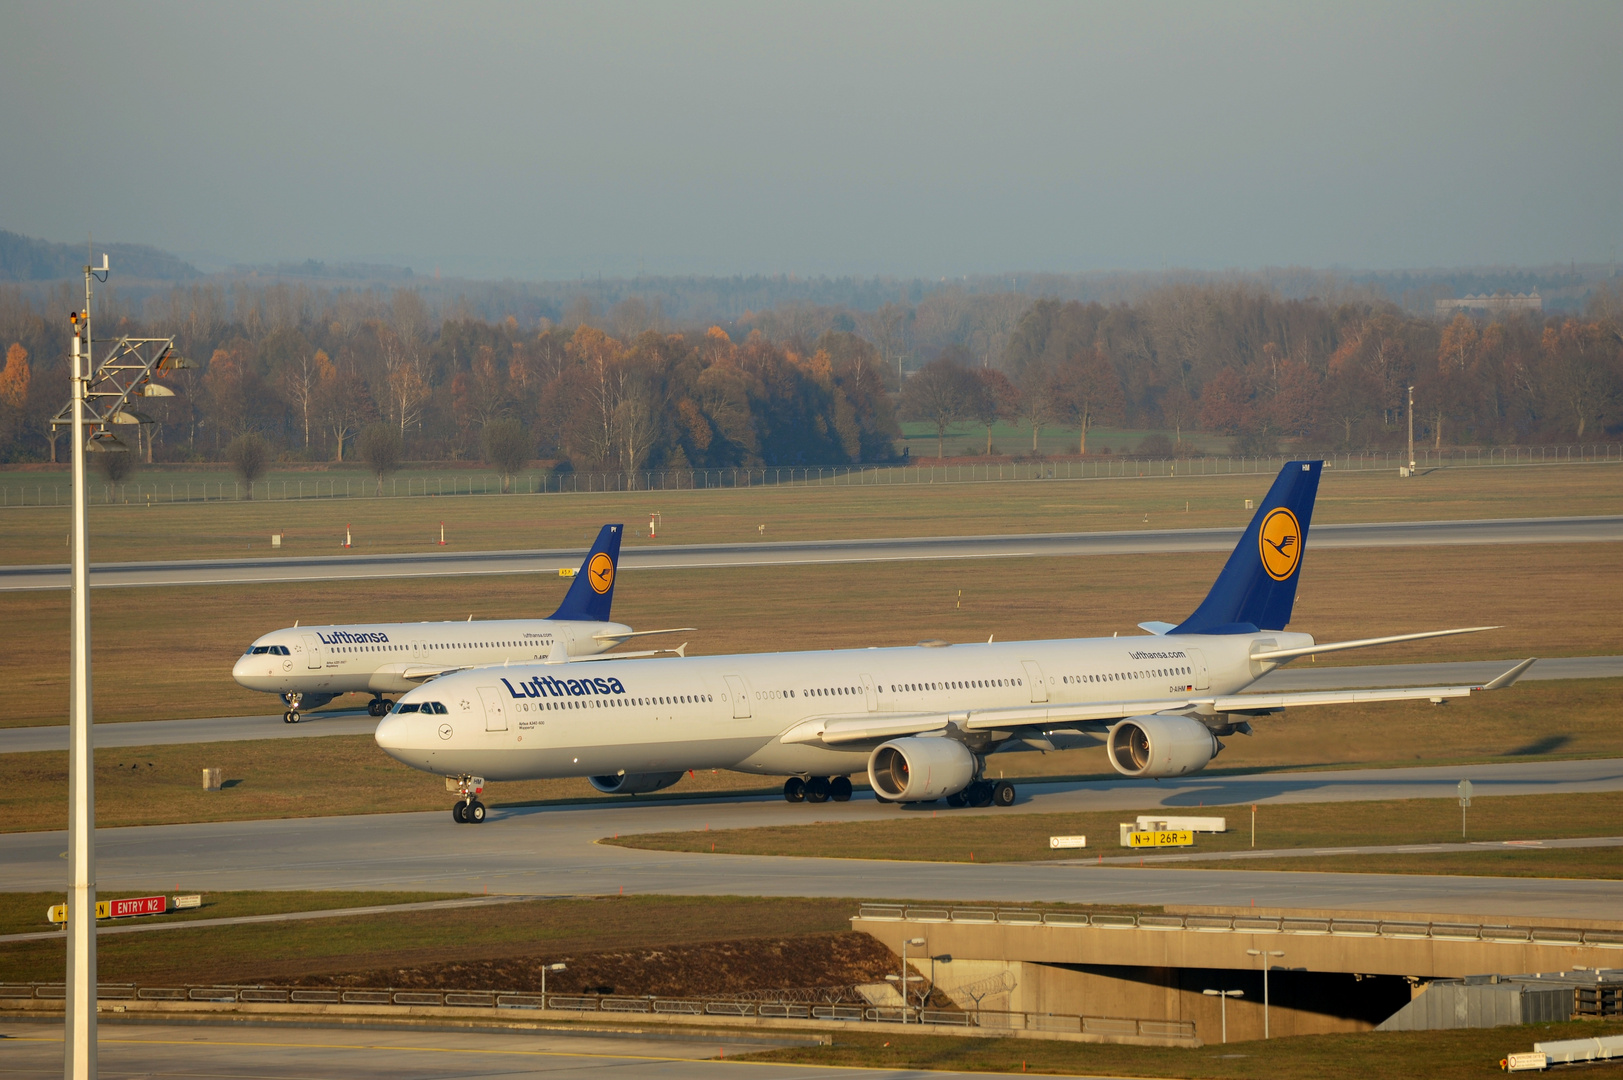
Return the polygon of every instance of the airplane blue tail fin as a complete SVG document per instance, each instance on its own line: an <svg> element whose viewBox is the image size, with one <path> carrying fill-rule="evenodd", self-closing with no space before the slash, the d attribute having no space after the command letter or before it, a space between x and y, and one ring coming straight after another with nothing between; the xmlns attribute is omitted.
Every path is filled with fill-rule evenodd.
<svg viewBox="0 0 1623 1080"><path fill-rule="evenodd" d="M1292 461L1285 464L1206 598L1185 621L1169 633L1196 634L1248 633L1257 630L1283 630L1290 620L1313 507L1322 469L1322 461Z"/></svg>
<svg viewBox="0 0 1623 1080"><path fill-rule="evenodd" d="M556 620L609 622L623 525L604 525L559 607L550 618Z"/></svg>

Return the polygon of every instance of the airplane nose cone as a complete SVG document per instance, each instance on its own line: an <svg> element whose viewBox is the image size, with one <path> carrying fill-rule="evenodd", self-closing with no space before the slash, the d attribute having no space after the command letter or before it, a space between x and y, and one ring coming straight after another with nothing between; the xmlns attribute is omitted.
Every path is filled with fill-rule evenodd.
<svg viewBox="0 0 1623 1080"><path fill-rule="evenodd" d="M233 667L233 678L241 685L247 686L245 679L248 675L248 665L249 657L246 655L238 658Z"/></svg>
<svg viewBox="0 0 1623 1080"><path fill-rule="evenodd" d="M409 717L396 714L390 714L381 719L375 732L375 740L378 746L385 750L408 749L411 742L411 729L414 725Z"/></svg>

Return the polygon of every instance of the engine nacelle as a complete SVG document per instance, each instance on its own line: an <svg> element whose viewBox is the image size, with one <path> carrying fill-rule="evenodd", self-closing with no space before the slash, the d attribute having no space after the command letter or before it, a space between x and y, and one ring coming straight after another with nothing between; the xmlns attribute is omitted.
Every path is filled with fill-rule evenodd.
<svg viewBox="0 0 1623 1080"><path fill-rule="evenodd" d="M627 773L593 776L588 778L590 783L596 790L608 794L640 794L653 792L672 786L682 778L683 772L641 774Z"/></svg>
<svg viewBox="0 0 1623 1080"><path fill-rule="evenodd" d="M1221 750L1221 746L1206 725L1184 716L1148 715L1123 720L1110 730L1106 754L1117 773L1130 777L1156 778L1181 776L1203 769Z"/></svg>
<svg viewBox="0 0 1623 1080"><path fill-rule="evenodd" d="M886 799L899 802L929 801L961 791L973 781L977 764L975 756L961 743L945 737L909 737L889 741L874 750L869 759L868 774L873 791Z"/></svg>

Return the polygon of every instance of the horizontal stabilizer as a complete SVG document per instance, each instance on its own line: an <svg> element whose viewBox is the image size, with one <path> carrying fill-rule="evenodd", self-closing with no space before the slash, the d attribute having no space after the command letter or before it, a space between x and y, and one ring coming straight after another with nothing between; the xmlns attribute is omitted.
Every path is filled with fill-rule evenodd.
<svg viewBox="0 0 1623 1080"><path fill-rule="evenodd" d="M1476 627L1451 629L1321 644L1293 649L1260 651L1252 653L1252 660L1275 663L1306 655L1311 655L1447 636L1481 632L1502 628L1498 626L1481 626Z"/></svg>
<svg viewBox="0 0 1623 1080"><path fill-rule="evenodd" d="M1158 621L1139 622L1138 627L1153 635L1163 635L1176 628L1175 624Z"/></svg>

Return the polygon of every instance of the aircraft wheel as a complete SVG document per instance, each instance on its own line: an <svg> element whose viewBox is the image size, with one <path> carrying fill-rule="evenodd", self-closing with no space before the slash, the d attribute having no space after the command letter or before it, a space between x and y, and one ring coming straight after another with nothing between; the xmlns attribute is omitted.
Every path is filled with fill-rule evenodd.
<svg viewBox="0 0 1623 1080"><path fill-rule="evenodd" d="M292 714L290 711L286 711L283 716L284 723L292 723Z"/></svg>
<svg viewBox="0 0 1623 1080"><path fill-rule="evenodd" d="M822 803L828 801L830 796L830 784L827 778L821 777L811 777L805 783L805 800L810 803Z"/></svg>
<svg viewBox="0 0 1623 1080"><path fill-rule="evenodd" d="M832 778L829 782L830 796L834 802L844 802L849 801L852 795L853 787L849 778L844 776Z"/></svg>
<svg viewBox="0 0 1623 1080"><path fill-rule="evenodd" d="M380 717L386 714L388 710L388 703L380 699L373 700L368 703L368 714L372 717Z"/></svg>
<svg viewBox="0 0 1623 1080"><path fill-rule="evenodd" d="M946 801L949 807L957 808L961 808L968 805L968 799L964 791L960 791L946 796Z"/></svg>
<svg viewBox="0 0 1623 1080"><path fill-rule="evenodd" d="M1013 805L1016 800L1016 791L1014 785L1006 781L999 781L993 786L991 803L999 807L1007 807Z"/></svg>
<svg viewBox="0 0 1623 1080"><path fill-rule="evenodd" d="M300 714L296 711L292 711L287 714L287 722L295 724L300 723L301 719Z"/></svg>
<svg viewBox="0 0 1623 1080"><path fill-rule="evenodd" d="M457 823L467 823L466 810L466 804L462 802L458 802L453 805L451 813L454 821Z"/></svg>
<svg viewBox="0 0 1623 1080"><path fill-rule="evenodd" d="M991 805L993 800L993 785L984 781L977 781L967 789L970 805L979 808L983 808Z"/></svg>
<svg viewBox="0 0 1623 1080"><path fill-rule="evenodd" d="M806 797L806 782L802 778L791 776L785 781L783 795L786 801L792 803L798 803L804 801Z"/></svg>
<svg viewBox="0 0 1623 1080"><path fill-rule="evenodd" d="M468 822L474 824L482 823L486 820L487 810L484 804L478 801L473 801L467 808L465 812L465 817Z"/></svg>

